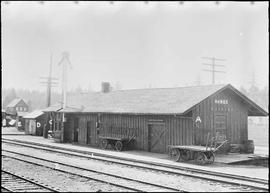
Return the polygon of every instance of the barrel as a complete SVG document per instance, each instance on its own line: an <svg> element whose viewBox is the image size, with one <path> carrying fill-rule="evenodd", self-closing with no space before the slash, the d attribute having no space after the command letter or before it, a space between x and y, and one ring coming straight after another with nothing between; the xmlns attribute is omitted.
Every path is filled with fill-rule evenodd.
<svg viewBox="0 0 270 193"><path fill-rule="evenodd" d="M252 140L246 140L245 143L245 148L246 146L245 150L246 148L246 153L252 153L253 155L255 147L254 146L254 141Z"/></svg>

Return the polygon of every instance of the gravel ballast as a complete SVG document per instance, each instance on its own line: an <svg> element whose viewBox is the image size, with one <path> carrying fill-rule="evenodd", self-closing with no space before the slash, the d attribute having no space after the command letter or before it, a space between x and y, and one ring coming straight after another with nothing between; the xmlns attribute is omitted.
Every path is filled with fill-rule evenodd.
<svg viewBox="0 0 270 193"><path fill-rule="evenodd" d="M20 147L11 145L3 144L3 149L15 150L23 153L47 159L77 166L108 173L117 174L121 176L127 177L139 180L147 181L153 183L169 186L182 190L187 191L204 191L208 192L219 191L227 192L236 191L249 191L251 192L255 190L253 189L236 186L226 185L214 182L203 180L182 176L170 175L162 173L155 172L147 170L129 167L118 164L107 163L100 161L70 156L66 156L62 154L32 149L24 147Z"/></svg>
<svg viewBox="0 0 270 193"><path fill-rule="evenodd" d="M2 169L5 170L14 172L18 175L26 177L38 181L38 183L42 183L48 185L54 189L58 189L62 192L68 191L71 192L94 192L98 191L107 192L125 192L128 190L95 181L94 181L83 178L69 174L64 173L56 171L51 169L30 164L22 162L8 158L2 158Z"/></svg>

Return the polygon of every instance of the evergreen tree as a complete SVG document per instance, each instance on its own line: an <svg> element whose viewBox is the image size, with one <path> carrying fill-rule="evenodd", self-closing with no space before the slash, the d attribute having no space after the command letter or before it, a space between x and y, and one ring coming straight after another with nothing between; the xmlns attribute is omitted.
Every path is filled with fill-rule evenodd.
<svg viewBox="0 0 270 193"><path fill-rule="evenodd" d="M10 102L16 98L17 98L17 96L16 92L14 88L12 88L5 97L3 103L3 108L7 108L6 107Z"/></svg>
<svg viewBox="0 0 270 193"><path fill-rule="evenodd" d="M247 96L248 96L248 92L242 85L239 90L240 90L240 92Z"/></svg>
<svg viewBox="0 0 270 193"><path fill-rule="evenodd" d="M83 92L83 91L80 85L79 84L75 90L75 93L79 94Z"/></svg>
<svg viewBox="0 0 270 193"><path fill-rule="evenodd" d="M28 111L31 112L32 110L32 101L30 100L29 99L27 103L28 107Z"/></svg>
<svg viewBox="0 0 270 193"><path fill-rule="evenodd" d="M118 81L115 83L115 87L114 85L113 90L121 90L122 88L122 86L120 82Z"/></svg>
<svg viewBox="0 0 270 193"><path fill-rule="evenodd" d="M91 87L91 82L89 82L88 87L86 91L87 92L93 92L92 85Z"/></svg>

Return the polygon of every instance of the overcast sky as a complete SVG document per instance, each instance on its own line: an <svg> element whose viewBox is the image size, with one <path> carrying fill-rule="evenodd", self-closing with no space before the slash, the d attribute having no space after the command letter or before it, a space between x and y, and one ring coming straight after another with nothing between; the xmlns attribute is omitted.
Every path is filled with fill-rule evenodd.
<svg viewBox="0 0 270 193"><path fill-rule="evenodd" d="M45 90L40 84L39 76L48 76L50 56L51 51L53 55L53 75L61 80L61 67L57 64L61 59L61 53L67 50L70 54L70 60L73 67L68 72L68 89L74 88L80 85L84 88L91 86L93 90L100 90L101 81L108 81L114 84L118 82L126 89L151 87L167 87L191 85L200 79L203 84L211 84L211 74L201 70L209 67L202 65L211 61L200 58L206 56L227 59L218 63L227 67L218 67L218 70L225 70L226 74L216 74L216 83L230 83L237 87L243 85L247 87L254 71L257 83L262 87L268 84L269 63L268 56L268 2L249 3L237 2L230 3L222 2L218 5L213 2L186 2L182 5L177 2L150 2L146 4L142 2L116 2L112 5L108 2L81 2L77 4L73 2L46 2L42 4L35 2L11 2L7 4L1 2L2 42L2 88L25 88Z"/></svg>

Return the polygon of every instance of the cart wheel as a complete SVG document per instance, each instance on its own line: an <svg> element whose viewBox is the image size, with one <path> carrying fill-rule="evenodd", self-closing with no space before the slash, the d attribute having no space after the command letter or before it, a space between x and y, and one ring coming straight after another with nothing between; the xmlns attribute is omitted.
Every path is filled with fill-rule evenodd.
<svg viewBox="0 0 270 193"><path fill-rule="evenodd" d="M205 154L201 152L197 152L196 157L196 162L201 165L207 164L206 163L207 158Z"/></svg>
<svg viewBox="0 0 270 193"><path fill-rule="evenodd" d="M106 149L108 145L108 140L104 139L102 139L101 144L100 144L102 149Z"/></svg>
<svg viewBox="0 0 270 193"><path fill-rule="evenodd" d="M179 149L173 148L171 151L171 157L172 157L174 161L179 162L180 160L180 153Z"/></svg>
<svg viewBox="0 0 270 193"><path fill-rule="evenodd" d="M185 161L187 161L191 159L191 151L187 150L184 150L180 151L180 158Z"/></svg>
<svg viewBox="0 0 270 193"><path fill-rule="evenodd" d="M208 160L209 164L210 164L214 163L215 159L215 155L214 152L210 151L208 157L209 155Z"/></svg>
<svg viewBox="0 0 270 193"><path fill-rule="evenodd" d="M115 148L117 151L121 151L123 147L123 143L121 141L117 141L115 144Z"/></svg>

